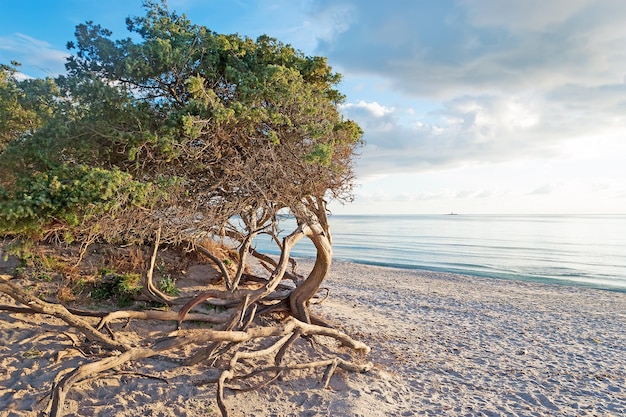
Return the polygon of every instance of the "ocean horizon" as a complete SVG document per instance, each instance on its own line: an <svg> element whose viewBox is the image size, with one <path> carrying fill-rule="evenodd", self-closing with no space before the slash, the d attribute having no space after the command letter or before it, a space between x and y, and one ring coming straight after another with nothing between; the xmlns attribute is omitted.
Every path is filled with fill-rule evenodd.
<svg viewBox="0 0 626 417"><path fill-rule="evenodd" d="M447 272L493 278L543 282L566 285L582 286L626 292L626 215L508 215L424 214L418 215L333 215L329 217L333 239L333 259L363 264L397 268ZM315 257L315 247L303 238L292 250L292 257ZM279 252L269 239L261 238L256 241L257 249L276 256ZM294 219L284 219L283 229L287 234L296 227Z"/></svg>

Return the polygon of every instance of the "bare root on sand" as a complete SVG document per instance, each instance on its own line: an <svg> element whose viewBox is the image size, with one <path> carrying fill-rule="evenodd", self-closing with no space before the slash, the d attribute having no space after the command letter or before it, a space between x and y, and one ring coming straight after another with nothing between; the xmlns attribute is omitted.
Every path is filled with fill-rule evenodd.
<svg viewBox="0 0 626 417"><path fill-rule="evenodd" d="M308 305L317 292L322 278L326 275L329 260L320 255L308 278L295 287L281 284L290 260L288 254L290 248L306 231L299 230L283 240L283 256L274 264L271 276L266 278L240 272L232 280L222 262L218 262L225 288L211 288L193 295L174 297L164 294L152 282L159 241L159 232L148 267L144 275L142 297L169 305L169 310L117 310L99 313L68 309L61 303L42 300L21 287L19 278L3 274L0 283L0 292L12 298L19 306L6 306L22 313L44 314L56 317L66 323L61 332L70 335L76 348L90 360L72 369L61 369L53 383L46 412L49 416L59 417L64 415L67 394L81 381L92 380L108 371L117 370L124 364L149 358L162 358L184 368L207 363L216 373L201 382L216 384L216 400L222 416L229 415L225 390L254 390L265 386L291 371L323 369L322 386L326 388L337 367L352 372L367 372L372 365L361 360L355 361L347 350L369 354L370 347L338 330L330 327L321 318L310 315ZM175 321L178 327L172 331L153 332L138 341L118 337L113 323L124 321L136 320L165 323L160 328L166 328L167 322ZM322 356L299 361L294 342L304 337L314 344L318 340L332 340L333 350L316 349ZM212 255L211 251L201 245L196 248L203 255ZM100 346L100 350L93 350L94 345ZM214 256L208 256L215 261L220 259ZM77 332L83 337L77 337L73 331ZM202 307L202 312L194 311Z"/></svg>

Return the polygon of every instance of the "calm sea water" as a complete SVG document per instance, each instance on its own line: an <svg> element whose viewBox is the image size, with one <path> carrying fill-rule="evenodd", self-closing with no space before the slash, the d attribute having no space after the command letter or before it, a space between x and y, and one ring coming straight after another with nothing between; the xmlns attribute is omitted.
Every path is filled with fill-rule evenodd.
<svg viewBox="0 0 626 417"><path fill-rule="evenodd" d="M333 215L330 220L333 237L334 258L359 263L402 268L452 272L488 277L549 282L571 285L581 285L626 292L626 215L431 215L387 216ZM303 240L294 248L293 255L300 257L315 257L314 246ZM267 239L257 242L257 248L269 253L278 254ZM284 229L292 231L296 223L287 219Z"/></svg>

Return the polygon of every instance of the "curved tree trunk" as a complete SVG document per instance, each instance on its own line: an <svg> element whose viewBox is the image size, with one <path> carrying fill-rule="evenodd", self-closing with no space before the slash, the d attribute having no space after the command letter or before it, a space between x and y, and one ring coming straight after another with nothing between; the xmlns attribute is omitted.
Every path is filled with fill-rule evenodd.
<svg viewBox="0 0 626 417"><path fill-rule="evenodd" d="M306 236L311 240L315 247L317 252L314 266L308 277L291 294L289 300L291 310L293 315L299 320L307 323L311 323L308 307L309 301L318 291L323 281L329 273L332 260L332 240L327 222L325 203L320 197L313 200L309 201L313 213L305 209L306 222L308 226L306 229Z"/></svg>
<svg viewBox="0 0 626 417"><path fill-rule="evenodd" d="M162 229L162 225L160 221L156 232L155 241L152 255L150 261L149 267L145 277L143 292L151 301L159 302L171 306L173 298L163 293L155 286L153 277L155 264L161 237Z"/></svg>
<svg viewBox="0 0 626 417"><path fill-rule="evenodd" d="M305 281L298 286L292 293L289 300L291 309L294 316L299 320L307 323L311 322L308 310L308 301L316 294L329 271L332 259L332 248L329 240L323 232L316 232L308 236L314 244L317 250L317 254L315 264L311 272Z"/></svg>

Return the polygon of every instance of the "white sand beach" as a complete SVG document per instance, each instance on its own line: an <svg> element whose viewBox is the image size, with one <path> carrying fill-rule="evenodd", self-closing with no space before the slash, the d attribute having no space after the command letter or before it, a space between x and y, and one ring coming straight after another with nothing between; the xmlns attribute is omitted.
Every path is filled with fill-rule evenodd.
<svg viewBox="0 0 626 417"><path fill-rule="evenodd" d="M327 389L320 388L321 369L309 374L295 372L255 392L226 392L226 402L234 416L457 416L626 416L626 293L463 276L452 274L402 270L335 262L325 286L331 291L328 299L315 309L355 338L372 346L369 358L375 365L372 371L358 375L337 370ZM197 384L213 372L208 364L182 369L166 359L158 357L129 364L109 374L80 383L68 396L66 416L154 416L173 417L218 415L213 384ZM72 329L63 334L65 324L50 316L0 312L0 417L36 416L46 407L51 384L57 374L87 361L72 345ZM123 322L112 326L123 337L133 338L133 332L156 332L155 324L132 322L130 328L122 330ZM300 344L303 356L323 350L323 346L313 347L304 340ZM0 304L11 304L10 298L0 295Z"/></svg>

